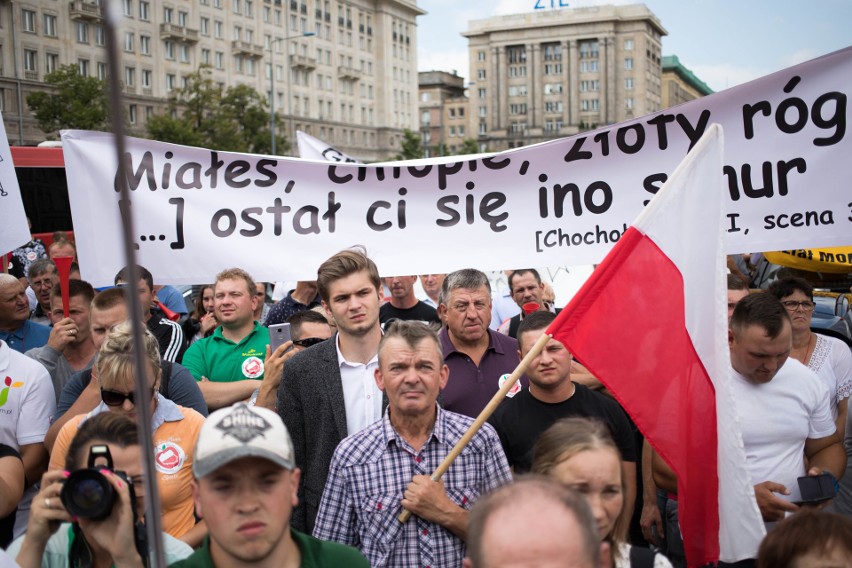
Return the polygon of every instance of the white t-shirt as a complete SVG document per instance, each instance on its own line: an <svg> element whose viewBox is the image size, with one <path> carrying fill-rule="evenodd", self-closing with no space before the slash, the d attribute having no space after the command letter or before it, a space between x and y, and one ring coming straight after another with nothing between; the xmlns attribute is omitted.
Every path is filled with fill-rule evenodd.
<svg viewBox="0 0 852 568"><path fill-rule="evenodd" d="M808 368L815 372L828 388L830 396L830 404L833 415L836 421L838 403L852 395L852 350L841 340L819 334L814 334L816 338L815 346L808 363Z"/></svg>
<svg viewBox="0 0 852 568"><path fill-rule="evenodd" d="M829 405L829 390L813 372L796 360L789 358L771 381L764 384L753 384L733 369L731 383L742 432L747 461L753 484L771 481L782 484L790 491L790 495L777 494L780 498L790 501L798 501L801 497L796 478L806 475L804 460L804 446L807 439L820 439L834 434L836 429Z"/></svg>
<svg viewBox="0 0 852 568"><path fill-rule="evenodd" d="M19 450L23 446L42 442L49 428L51 418L55 412L56 404L54 389L50 375L42 364L8 347L5 342L0 341L0 442ZM28 489L18 507L14 533L16 537L23 533L28 518L29 508L32 497L38 490L38 483Z"/></svg>

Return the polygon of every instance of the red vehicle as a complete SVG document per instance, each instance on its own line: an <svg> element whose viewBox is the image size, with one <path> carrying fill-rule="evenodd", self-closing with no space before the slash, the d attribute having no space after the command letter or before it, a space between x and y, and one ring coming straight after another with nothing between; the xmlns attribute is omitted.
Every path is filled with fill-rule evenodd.
<svg viewBox="0 0 852 568"><path fill-rule="evenodd" d="M64 231L71 233L73 228L68 195L64 159L61 147L14 147L10 150L20 188L25 210L31 222L33 235L43 240L49 246L55 231Z"/></svg>

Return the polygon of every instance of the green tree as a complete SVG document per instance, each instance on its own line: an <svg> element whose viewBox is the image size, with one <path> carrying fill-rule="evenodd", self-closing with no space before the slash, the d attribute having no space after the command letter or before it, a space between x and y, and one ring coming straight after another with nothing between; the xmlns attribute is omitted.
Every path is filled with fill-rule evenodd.
<svg viewBox="0 0 852 568"><path fill-rule="evenodd" d="M468 138L463 140L462 144L458 150L457 155L461 155L476 154L480 153L479 145L476 139Z"/></svg>
<svg viewBox="0 0 852 568"><path fill-rule="evenodd" d="M266 100L254 89L246 85L239 85L224 89L211 79L207 67L203 65L198 71L188 76L187 87L176 90L169 100L167 113L152 117L148 122L148 134L156 140L188 145L212 148L225 151L256 153L267 153L271 152L270 115ZM289 147L283 132L281 117L276 112L276 152L286 153Z"/></svg>
<svg viewBox="0 0 852 568"><path fill-rule="evenodd" d="M55 71L45 75L45 82L55 88L49 92L41 91L30 94L26 101L38 123L40 129L47 134L63 129L108 130L110 126L105 81L80 75L77 65L70 64L61 66Z"/></svg>
<svg viewBox="0 0 852 568"><path fill-rule="evenodd" d="M422 158L424 154L421 137L413 131L405 128L403 135L402 143L401 144L402 148L401 153L396 155L396 160L406 160Z"/></svg>

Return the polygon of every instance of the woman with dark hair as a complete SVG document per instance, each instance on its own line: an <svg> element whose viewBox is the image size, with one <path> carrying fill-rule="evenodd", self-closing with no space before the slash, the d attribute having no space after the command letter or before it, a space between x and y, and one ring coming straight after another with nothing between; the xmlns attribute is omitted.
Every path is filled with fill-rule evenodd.
<svg viewBox="0 0 852 568"><path fill-rule="evenodd" d="M621 455L606 426L595 420L584 418L565 418L556 422L541 435L534 446L531 472L551 477L565 486L582 494L587 498L596 521L601 541L610 543L614 568L633 568L641 566L652 566L656 568L671 568L671 564L664 556L640 547L632 547L624 540L630 520L623 515L625 481L622 475Z"/></svg>
<svg viewBox="0 0 852 568"><path fill-rule="evenodd" d="M9 547L8 551L22 568L42 568L89 566L142 567L148 565L148 558L141 555L139 548L146 549L137 539L145 532L136 530L144 510L144 494L142 482L142 453L135 423L124 415L113 413L101 413L82 424L70 446L64 470L48 471L42 478L40 491L33 500L26 533ZM103 457L93 463L111 487L117 499L105 519L75 518L66 509L67 500L62 498L63 488L71 473L88 467L93 448L98 455L109 455L114 471L105 468ZM163 534L166 559L170 563L189 556L193 551L190 547L167 534ZM125 477L117 476L116 471L124 472Z"/></svg>
<svg viewBox="0 0 852 568"><path fill-rule="evenodd" d="M812 332L810 326L815 305L813 299L813 288L806 280L796 277L788 277L777 280L770 285L768 292L781 301L791 318L793 339L790 357L797 360L816 373L829 390L831 407L840 439L844 437L846 422L848 397L852 394L852 352L844 342L835 338Z"/></svg>
<svg viewBox="0 0 852 568"><path fill-rule="evenodd" d="M200 339L210 336L218 325L214 312L214 288L213 284L206 284L202 286L194 300L195 307L192 313L183 324L184 335L190 344Z"/></svg>
<svg viewBox="0 0 852 568"><path fill-rule="evenodd" d="M840 568L849 568L852 564L852 519L836 514L805 509L788 517L776 525L767 535L759 547L757 563L757 568L797 568L801 567Z"/></svg>

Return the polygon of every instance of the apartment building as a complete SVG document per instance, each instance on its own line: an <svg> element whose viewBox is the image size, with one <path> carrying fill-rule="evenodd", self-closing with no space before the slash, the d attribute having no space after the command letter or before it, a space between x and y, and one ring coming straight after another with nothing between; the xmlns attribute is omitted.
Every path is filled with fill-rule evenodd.
<svg viewBox="0 0 852 568"><path fill-rule="evenodd" d="M558 9L500 16L469 22L468 30L470 69L468 128L483 148L498 151L560 137L654 112L663 108L661 89L661 37L668 34L657 17L643 4L631 5L609 5Z"/></svg>
<svg viewBox="0 0 852 568"><path fill-rule="evenodd" d="M293 143L296 130L303 130L365 160L385 160L399 151L403 129L418 129L417 103L416 18L424 13L413 0L121 0L117 43L121 54L121 77L125 105L131 133L144 135L147 118L163 109L171 91L184 86L188 76L204 64L213 80L224 87L245 84L266 95L278 114L284 115L286 136ZM35 144L45 139L25 105L28 93L45 89L44 76L62 64L76 64L84 75L106 78L107 68L104 3L99 1L0 0L0 105L11 144Z"/></svg>
<svg viewBox="0 0 852 568"><path fill-rule="evenodd" d="M702 81L689 69L682 64L676 55L662 57L662 104L664 108L678 105L713 93L712 89Z"/></svg>
<svg viewBox="0 0 852 568"><path fill-rule="evenodd" d="M419 88L420 134L424 147L424 155L428 157L438 155L453 155L459 152L464 139L471 138L468 128L468 119L467 115L469 108L464 78L454 72L436 71L419 72Z"/></svg>

